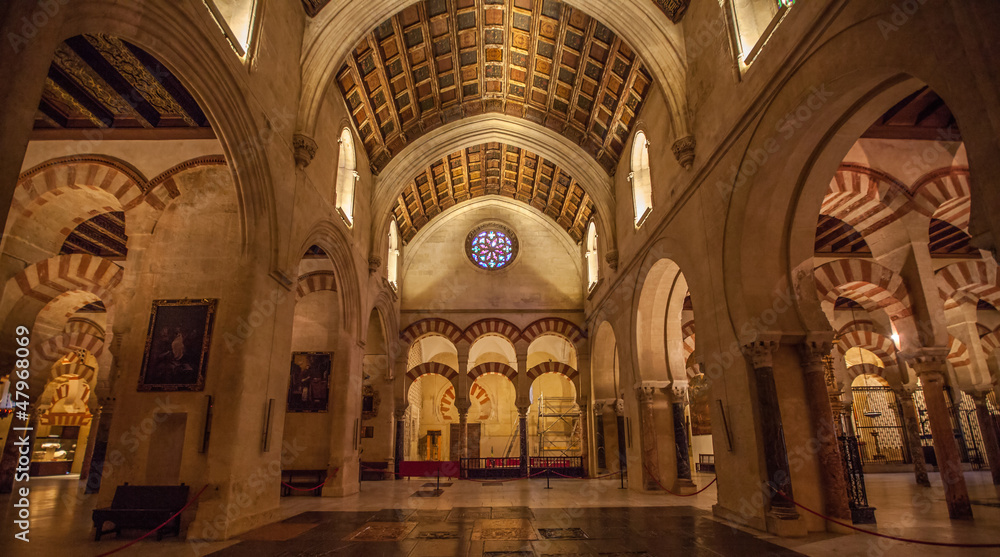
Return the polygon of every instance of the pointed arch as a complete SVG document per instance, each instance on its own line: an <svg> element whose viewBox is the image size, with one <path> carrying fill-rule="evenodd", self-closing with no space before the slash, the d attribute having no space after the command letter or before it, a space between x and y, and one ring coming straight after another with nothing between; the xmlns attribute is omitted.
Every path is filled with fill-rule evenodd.
<svg viewBox="0 0 1000 557"><path fill-rule="evenodd" d="M336 291L336 274L332 271L315 271L300 276L297 282L296 291L296 301L300 300L310 293L320 291Z"/></svg>

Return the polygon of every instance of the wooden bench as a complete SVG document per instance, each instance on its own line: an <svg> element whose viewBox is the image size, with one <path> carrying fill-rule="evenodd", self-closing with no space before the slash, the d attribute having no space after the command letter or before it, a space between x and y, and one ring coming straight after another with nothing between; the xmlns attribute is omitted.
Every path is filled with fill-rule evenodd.
<svg viewBox="0 0 1000 557"><path fill-rule="evenodd" d="M316 488L316 487L327 480L327 469L320 470L283 470L281 477L281 496L288 496L292 495L293 487L302 490L317 489L307 492L315 496L321 496L322 488Z"/></svg>
<svg viewBox="0 0 1000 557"><path fill-rule="evenodd" d="M102 535L112 532L119 536L122 529L136 529L151 530L161 525L177 513L188 503L189 487L183 484L176 486L132 486L127 483L116 488L111 507L93 510L92 518L96 529L95 540L99 541ZM165 533L180 535L180 514L156 532L156 539L160 541ZM115 526L109 530L104 529L105 522L112 522Z"/></svg>
<svg viewBox="0 0 1000 557"><path fill-rule="evenodd" d="M699 460L696 466L696 471L701 472L715 472L714 454L699 454Z"/></svg>

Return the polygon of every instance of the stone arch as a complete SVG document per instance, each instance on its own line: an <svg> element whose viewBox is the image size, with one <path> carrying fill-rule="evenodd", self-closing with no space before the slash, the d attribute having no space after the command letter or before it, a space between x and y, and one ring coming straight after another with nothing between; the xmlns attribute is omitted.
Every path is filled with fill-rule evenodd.
<svg viewBox="0 0 1000 557"><path fill-rule="evenodd" d="M921 212L947 222L964 231L968 231L971 212L971 202L972 192L968 167L955 167L940 168L927 174L918 179L912 187L915 203L921 208Z"/></svg>
<svg viewBox="0 0 1000 557"><path fill-rule="evenodd" d="M143 201L158 211L164 210L171 201L181 194L175 180L179 175L189 170L204 166L224 166L228 165L225 156L209 155L207 156L196 157L178 164L163 172L149 181L145 188L146 192Z"/></svg>
<svg viewBox="0 0 1000 557"><path fill-rule="evenodd" d="M521 335L521 339L529 343L529 344L539 337L545 334L554 334L563 337L574 345L586 338L585 333L575 324L565 319L552 317L536 320L523 329Z"/></svg>
<svg viewBox="0 0 1000 557"><path fill-rule="evenodd" d="M481 376L492 373L502 375L508 379L516 386L517 382L517 370L508 365L496 362L488 362L476 366L468 371L468 378L473 382Z"/></svg>
<svg viewBox="0 0 1000 557"><path fill-rule="evenodd" d="M669 258L655 259L637 285L637 302L633 313L635 336L635 358L639 377L643 380L658 380L662 381L686 378L686 360L688 353L684 351L683 322L683 305L689 291L687 281L678 264Z"/></svg>
<svg viewBox="0 0 1000 557"><path fill-rule="evenodd" d="M560 362L544 362L533 367L527 371L526 376L529 384L543 374L548 373L558 373L564 375L578 386L579 372L575 369L568 365Z"/></svg>
<svg viewBox="0 0 1000 557"><path fill-rule="evenodd" d="M332 271L315 271L299 276L296 288L296 301L300 300L310 293L318 291L336 291L336 274Z"/></svg>
<svg viewBox="0 0 1000 557"><path fill-rule="evenodd" d="M856 259L838 259L815 268L815 280L820 300L835 304L837 297L843 296L858 302L870 310L874 308L883 309L894 319L903 318L912 315L910 298L902 278L891 270L871 261Z"/></svg>
<svg viewBox="0 0 1000 557"><path fill-rule="evenodd" d="M487 334L496 334L501 336L513 343L517 342L521 336L521 332L519 328L511 322L497 318L486 318L477 321L468 326L463 332L463 336L466 341L471 343L481 336Z"/></svg>
<svg viewBox="0 0 1000 557"><path fill-rule="evenodd" d="M450 382L453 388L458 389L458 372L450 366L437 362L430 362L417 365L406 372L406 378L407 382L405 391L409 393L409 386L423 375L440 375Z"/></svg>
<svg viewBox="0 0 1000 557"><path fill-rule="evenodd" d="M601 22L633 47L663 92L666 101L671 128L677 138L689 136L686 84L686 65L681 26L673 24L655 4L644 0L622 0L613 4L601 0L562 0L569 6L580 10ZM320 11L307 30L302 52L302 94L298 115L299 130L309 136L314 136L323 104L340 65L356 43L374 27L418 0L374 0L363 5L348 3L336 10L330 8Z"/></svg>
<svg viewBox="0 0 1000 557"><path fill-rule="evenodd" d="M1000 347L1000 328L998 328L980 338L984 352L987 357L991 356L996 349Z"/></svg>
<svg viewBox="0 0 1000 557"><path fill-rule="evenodd" d="M456 325L450 321L439 318L427 318L412 323L403 330L400 334L401 338L406 342L411 344L421 337L430 334L436 334L444 337L450 340L453 344L457 344L464 339L463 331Z"/></svg>
<svg viewBox="0 0 1000 557"><path fill-rule="evenodd" d="M361 290L351 243L339 226L327 218L313 225L310 232L300 244L300 248L295 253L294 265L314 245L323 250L333 265L337 290L340 294L341 307L343 314L343 321L356 336L355 338L361 338L365 331L363 320L368 316L361 315ZM294 284L288 284L289 289L293 288Z"/></svg>
<svg viewBox="0 0 1000 557"><path fill-rule="evenodd" d="M49 369L57 361L69 352L77 350L85 350L97 358L103 351L105 339L81 332L68 332L51 338L40 344L32 355L32 366L36 369ZM93 378L87 378L89 383Z"/></svg>
<svg viewBox="0 0 1000 557"><path fill-rule="evenodd" d="M593 395L595 399L617 398L615 386L618 381L617 341L613 325L608 321L602 321L596 329L591 348L591 382L593 386Z"/></svg>
<svg viewBox="0 0 1000 557"><path fill-rule="evenodd" d="M113 196L120 202L122 210L129 210L142 202L148 185L146 180L139 171L124 161L113 157L96 155L74 155L50 159L22 173L19 178L11 203L11 215L22 218L31 216L38 205L44 204L53 197L62 194L59 190L63 188L70 190L85 188L99 189Z"/></svg>
<svg viewBox="0 0 1000 557"><path fill-rule="evenodd" d="M936 279L939 291L944 299L959 302L968 297L985 300L997 307L1000 302L1000 274L996 265L989 265L984 261L963 261L946 266L936 273Z"/></svg>
<svg viewBox="0 0 1000 557"><path fill-rule="evenodd" d="M841 164L831 181L829 190L823 199L820 214L836 218L851 226L864 236L868 235L901 218L911 207L909 192L904 184L894 177L884 172L858 164Z"/></svg>
<svg viewBox="0 0 1000 557"><path fill-rule="evenodd" d="M11 279L7 286L8 292L14 283L22 295L46 303L62 293L75 290L85 290L103 298L108 298L112 290L122 280L123 272L121 267L109 260L87 254L74 254L57 256L37 263L28 267Z"/></svg>
<svg viewBox="0 0 1000 557"><path fill-rule="evenodd" d="M852 381L858 377L864 375L868 375L882 378L885 372L885 368L872 364L865 363L856 365L847 368L847 376Z"/></svg>
<svg viewBox="0 0 1000 557"><path fill-rule="evenodd" d="M842 333L839 337L839 341L836 346L838 351L843 355L850 349L856 347L863 348L871 352L881 359L886 366L895 365L896 348L891 339L870 330L853 330L848 332Z"/></svg>

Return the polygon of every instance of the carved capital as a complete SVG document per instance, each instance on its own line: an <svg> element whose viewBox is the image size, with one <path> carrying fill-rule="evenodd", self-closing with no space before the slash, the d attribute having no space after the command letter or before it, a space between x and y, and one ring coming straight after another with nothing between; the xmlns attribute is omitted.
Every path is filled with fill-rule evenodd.
<svg viewBox="0 0 1000 557"><path fill-rule="evenodd" d="M904 358L919 376L922 382L925 382L924 375L930 376L935 374L941 376L947 368L947 362L948 348L940 347L925 347L908 354L904 354Z"/></svg>
<svg viewBox="0 0 1000 557"><path fill-rule="evenodd" d="M471 401L467 398L457 398L454 403L456 408L460 414L466 414L471 407Z"/></svg>
<svg viewBox="0 0 1000 557"><path fill-rule="evenodd" d="M675 141L671 148L676 160L683 168L688 169L692 167L695 157L696 139L692 136L685 136Z"/></svg>
<svg viewBox="0 0 1000 557"><path fill-rule="evenodd" d="M600 416L603 412L606 403L602 401L595 401L592 406L592 409L595 416Z"/></svg>
<svg viewBox="0 0 1000 557"><path fill-rule="evenodd" d="M689 381L685 380L674 380L671 385L671 392L674 398L674 402L686 404L688 400L688 396Z"/></svg>
<svg viewBox="0 0 1000 557"><path fill-rule="evenodd" d="M625 411L624 404L624 399L616 399L614 402L614 411L617 416L624 416Z"/></svg>
<svg viewBox="0 0 1000 557"><path fill-rule="evenodd" d="M382 261L381 257L377 255L370 255L368 259L368 268L370 276L377 273L381 265Z"/></svg>
<svg viewBox="0 0 1000 557"><path fill-rule="evenodd" d="M304 168L308 166L315 156L318 146L316 142L311 138L303 134L293 134L293 150L295 162L298 168Z"/></svg>
<svg viewBox="0 0 1000 557"><path fill-rule="evenodd" d="M808 373L824 372L824 363L824 358L828 357L832 349L832 333L819 333L807 335L807 339L798 345L802 368Z"/></svg>
<svg viewBox="0 0 1000 557"><path fill-rule="evenodd" d="M619 266L619 252L616 250L611 250L605 255L605 259L611 269L616 272Z"/></svg>
<svg viewBox="0 0 1000 557"><path fill-rule="evenodd" d="M763 339L746 344L741 347L744 354L748 361L754 369L769 368L773 368L773 355L780 343L775 339Z"/></svg>
<svg viewBox="0 0 1000 557"><path fill-rule="evenodd" d="M394 416L397 421L400 421L405 419L406 412L409 405L405 405L403 406L397 406L394 411Z"/></svg>

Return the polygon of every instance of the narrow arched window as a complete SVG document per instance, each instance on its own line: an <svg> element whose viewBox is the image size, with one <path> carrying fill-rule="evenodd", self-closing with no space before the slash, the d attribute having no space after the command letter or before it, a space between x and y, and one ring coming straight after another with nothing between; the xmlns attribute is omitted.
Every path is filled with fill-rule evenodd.
<svg viewBox="0 0 1000 557"><path fill-rule="evenodd" d="M355 187L358 176L356 169L356 155L351 132L345 127L341 134L339 142L339 154L337 175L336 206L341 215L350 227L353 223L353 214Z"/></svg>
<svg viewBox="0 0 1000 557"><path fill-rule="evenodd" d="M389 245L387 257L387 280L394 290L398 288L398 259L400 254L399 245L399 236L396 221L392 220L390 225L389 234Z"/></svg>
<svg viewBox="0 0 1000 557"><path fill-rule="evenodd" d="M649 144L644 133L640 131L635 134L632 151L630 180L632 185L635 213L635 224L636 228L640 227L651 212L652 208L652 197L648 150Z"/></svg>
<svg viewBox="0 0 1000 557"><path fill-rule="evenodd" d="M594 222L590 222L586 238L586 258L588 273L588 291L593 289L597 284L599 277L599 262L597 236L596 226Z"/></svg>
<svg viewBox="0 0 1000 557"><path fill-rule="evenodd" d="M257 0L206 0L206 3L226 37L240 57L246 57L250 49L251 44L254 39L254 33L256 25L257 5Z"/></svg>

